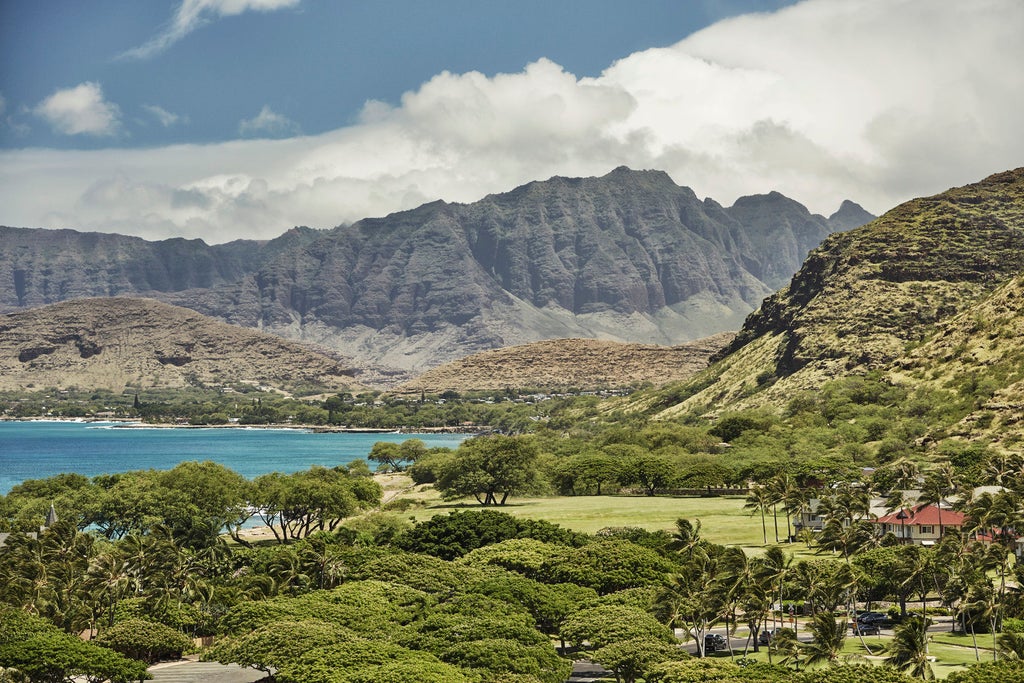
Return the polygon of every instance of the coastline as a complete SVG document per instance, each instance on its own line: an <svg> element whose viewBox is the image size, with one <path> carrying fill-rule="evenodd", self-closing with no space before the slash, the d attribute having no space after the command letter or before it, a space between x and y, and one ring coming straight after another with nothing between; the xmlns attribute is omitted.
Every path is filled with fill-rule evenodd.
<svg viewBox="0 0 1024 683"><path fill-rule="evenodd" d="M490 428L486 426L424 427L413 428L405 427L388 428L350 427L338 425L323 425L284 423L264 424L229 424L201 425L170 423L146 423L135 418L101 417L63 418L53 417L18 417L0 416L0 422L45 423L86 424L110 424L117 429L225 429L248 430L279 430L302 431L313 433L391 434L476 434L488 432Z"/></svg>

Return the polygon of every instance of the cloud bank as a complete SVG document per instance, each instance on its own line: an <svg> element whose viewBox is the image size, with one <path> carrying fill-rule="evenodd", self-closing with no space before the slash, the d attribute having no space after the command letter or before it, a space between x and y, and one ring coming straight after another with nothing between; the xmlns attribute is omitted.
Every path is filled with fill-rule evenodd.
<svg viewBox="0 0 1024 683"><path fill-rule="evenodd" d="M771 14L747 15L720 22L670 47L648 50L623 57L595 78L579 78L544 58L513 74L441 73L393 105L368 101L357 123L321 135L144 150L55 151L23 150L0 154L0 204L6 224L115 231L152 237L183 235L218 242L241 237L268 238L295 224L325 227L415 206L429 200L468 201L551 175L598 175L620 165L667 170L676 182L727 204L742 195L777 190L826 214L848 197L879 213L910 197L938 192L1024 163L1024 137L1019 134L1019 114L1024 108L1024 5L1015 0L811 0ZM276 114L266 107L243 134L269 134L258 122L270 123Z"/></svg>
<svg viewBox="0 0 1024 683"><path fill-rule="evenodd" d="M127 51L119 56L124 59L145 59L162 52L201 26L218 18L240 14L247 11L257 11L266 12L297 6L301 0L183 0L165 30L143 45Z"/></svg>

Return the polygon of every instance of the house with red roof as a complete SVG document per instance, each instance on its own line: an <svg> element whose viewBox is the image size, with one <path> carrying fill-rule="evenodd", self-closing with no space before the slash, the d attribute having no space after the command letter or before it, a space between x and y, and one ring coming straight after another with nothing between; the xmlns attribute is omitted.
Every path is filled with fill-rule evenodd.
<svg viewBox="0 0 1024 683"><path fill-rule="evenodd" d="M877 526L879 535L892 532L901 543L925 545L934 545L945 534L951 533L960 534L964 525L965 514L954 510L939 507L933 504L909 507L869 520Z"/></svg>

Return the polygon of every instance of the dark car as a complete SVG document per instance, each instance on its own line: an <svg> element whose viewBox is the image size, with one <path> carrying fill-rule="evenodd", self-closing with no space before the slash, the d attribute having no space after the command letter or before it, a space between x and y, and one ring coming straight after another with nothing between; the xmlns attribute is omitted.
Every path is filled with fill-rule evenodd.
<svg viewBox="0 0 1024 683"><path fill-rule="evenodd" d="M760 632L758 636L758 645L769 645L771 641L775 635L775 630L771 630L765 629Z"/></svg>
<svg viewBox="0 0 1024 683"><path fill-rule="evenodd" d="M866 612L859 614L856 621L860 624L880 624L888 620L888 618L886 614L875 612Z"/></svg>
<svg viewBox="0 0 1024 683"><path fill-rule="evenodd" d="M713 653L719 650L727 649L727 644L725 639L722 635L716 634L707 634L704 639L704 648L705 654Z"/></svg>
<svg viewBox="0 0 1024 683"><path fill-rule="evenodd" d="M880 635L880 628L878 623L873 623L855 622L850 625L855 635Z"/></svg>

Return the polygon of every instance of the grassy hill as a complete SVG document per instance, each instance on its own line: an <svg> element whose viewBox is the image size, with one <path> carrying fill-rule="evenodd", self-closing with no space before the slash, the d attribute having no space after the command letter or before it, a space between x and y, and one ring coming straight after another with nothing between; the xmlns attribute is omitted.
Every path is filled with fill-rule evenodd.
<svg viewBox="0 0 1024 683"><path fill-rule="evenodd" d="M686 383L638 397L632 407L668 417L688 413L704 414L749 407L781 408L796 393L818 389L829 380L873 371L886 373L894 382L917 383L954 392L965 382L983 381L993 400L962 424L961 432L970 437L983 423L1011 425L1018 404L1020 359L1011 340L1019 324L1019 274L1024 273L1024 168L991 176L981 182L905 203L862 228L834 235L813 252L789 285L771 296L747 320L734 341L715 364Z"/></svg>

